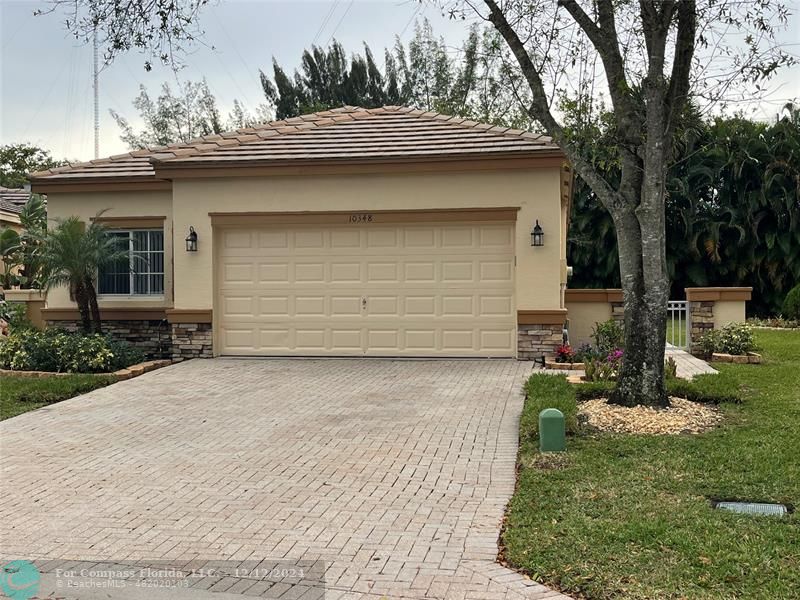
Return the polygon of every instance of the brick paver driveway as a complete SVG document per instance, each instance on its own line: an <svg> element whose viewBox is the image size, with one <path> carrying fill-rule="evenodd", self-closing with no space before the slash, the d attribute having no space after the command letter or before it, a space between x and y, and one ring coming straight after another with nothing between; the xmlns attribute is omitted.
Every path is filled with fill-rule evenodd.
<svg viewBox="0 0 800 600"><path fill-rule="evenodd" d="M324 561L325 598L555 598L559 595L496 564L497 540L505 505L513 491L521 385L532 366L514 361L249 360L216 359L179 364L0 423L2 470L0 497L0 540L3 558L54 559L37 563L47 575L80 560L82 565L111 564L215 565L223 568L192 579L190 590L172 591L166 597L223 599L248 597L322 598L324 586L313 578L277 582L252 565L271 565L270 560ZM87 590L64 592L65 597L100 597ZM110 597L127 597L121 588Z"/></svg>

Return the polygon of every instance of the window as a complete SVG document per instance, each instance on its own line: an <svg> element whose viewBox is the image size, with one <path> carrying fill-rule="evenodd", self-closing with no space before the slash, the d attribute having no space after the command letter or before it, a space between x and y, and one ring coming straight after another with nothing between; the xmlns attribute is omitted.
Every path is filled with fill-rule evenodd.
<svg viewBox="0 0 800 600"><path fill-rule="evenodd" d="M105 266L99 272L98 290L100 294L133 295L161 295L164 291L164 247L163 230L139 230L121 231L117 230L109 233L116 238L122 249L127 249L128 258Z"/></svg>

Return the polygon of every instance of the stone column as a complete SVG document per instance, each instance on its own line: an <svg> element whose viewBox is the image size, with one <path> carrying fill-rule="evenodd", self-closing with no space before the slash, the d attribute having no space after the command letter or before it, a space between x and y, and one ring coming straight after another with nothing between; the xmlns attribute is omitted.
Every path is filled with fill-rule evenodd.
<svg viewBox="0 0 800 600"><path fill-rule="evenodd" d="M691 353L696 353L700 350L698 342L705 334L714 329L714 317L713 310L715 301L689 301L689 307L688 316L690 324Z"/></svg>
<svg viewBox="0 0 800 600"><path fill-rule="evenodd" d="M193 358L213 358L212 325L209 323L171 323L172 347L172 359L177 362Z"/></svg>
<svg viewBox="0 0 800 600"><path fill-rule="evenodd" d="M212 311L203 309L170 309L166 311L170 323L172 343L172 359L176 362L194 358L213 358L213 338Z"/></svg>
<svg viewBox="0 0 800 600"><path fill-rule="evenodd" d="M722 327L728 323L745 319L745 302L751 299L752 287L707 287L705 288L686 288L686 298L689 303L689 311L691 343L691 349L692 353L700 352L698 343L701 337L713 329ZM714 314L717 307L719 314Z"/></svg>
<svg viewBox="0 0 800 600"><path fill-rule="evenodd" d="M555 310L530 310L518 311L518 348L517 357L521 360L530 360L539 358L544 355L553 356L556 350L563 342L563 330L567 313L566 309L557 309Z"/></svg>

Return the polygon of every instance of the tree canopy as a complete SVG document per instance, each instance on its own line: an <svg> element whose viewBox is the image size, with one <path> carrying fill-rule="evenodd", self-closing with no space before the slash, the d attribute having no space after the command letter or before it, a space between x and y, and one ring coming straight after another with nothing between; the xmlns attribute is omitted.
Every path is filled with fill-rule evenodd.
<svg viewBox="0 0 800 600"><path fill-rule="evenodd" d="M685 287L720 286L752 286L755 290L748 310L760 314L777 314L786 293L800 281L800 109L790 104L773 124L753 121L740 116L703 119L694 106L686 110L678 127L676 158L668 173L666 203L666 258L672 298L681 298ZM571 287L619 287L621 283L615 232L610 214L585 182L579 180L575 186L568 242L568 261L574 268ZM605 180L619 181L618 153L607 137L608 119L604 116L582 135L592 134L584 147L592 162L602 169Z"/></svg>
<svg viewBox="0 0 800 600"><path fill-rule="evenodd" d="M11 188L21 188L27 182L26 173L47 169L66 164L67 161L54 159L48 150L26 143L17 143L15 144L7 144L0 146L0 186Z"/></svg>
<svg viewBox="0 0 800 600"><path fill-rule="evenodd" d="M273 59L272 78L261 70L260 77L266 99L274 108L278 119L346 105L370 108L386 105L400 105L436 111L519 128L528 128L532 122L524 109L526 96L523 83L497 33L490 28L481 29L474 24L461 48L449 48L442 38L436 36L428 20L415 23L415 32L407 47L396 37L394 47L384 49L382 69L371 49L365 44L362 53L349 54L337 40L327 48L315 46L303 52L300 68L291 75Z"/></svg>

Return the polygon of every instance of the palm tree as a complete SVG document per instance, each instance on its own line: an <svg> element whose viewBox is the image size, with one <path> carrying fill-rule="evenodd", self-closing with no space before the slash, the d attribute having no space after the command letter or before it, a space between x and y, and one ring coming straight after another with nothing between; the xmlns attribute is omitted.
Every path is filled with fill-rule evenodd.
<svg viewBox="0 0 800 600"><path fill-rule="evenodd" d="M43 270L43 278L46 288L63 285L68 287L78 306L84 331L101 333L101 323L95 283L99 268L116 262L128 260L128 250L121 248L117 240L110 236L107 229L95 220L88 225L75 216L56 220L57 226L44 234L41 239L41 259Z"/></svg>
<svg viewBox="0 0 800 600"><path fill-rule="evenodd" d="M0 232L0 261L4 270L0 274L0 286L5 289L9 289L18 283L18 276L11 271L19 265L19 256L21 247L19 234L14 230L10 228L3 228Z"/></svg>
<svg viewBox="0 0 800 600"><path fill-rule="evenodd" d="M21 288L26 289L39 287L42 268L41 259L41 241L47 229L47 218L46 205L42 197L37 194L31 194L30 198L23 207L19 217L24 230L20 237L20 257L22 268L19 279Z"/></svg>

